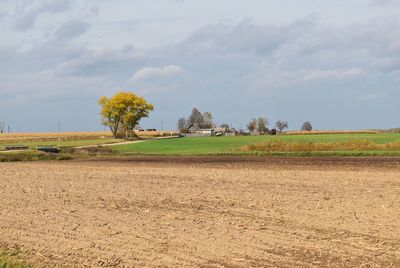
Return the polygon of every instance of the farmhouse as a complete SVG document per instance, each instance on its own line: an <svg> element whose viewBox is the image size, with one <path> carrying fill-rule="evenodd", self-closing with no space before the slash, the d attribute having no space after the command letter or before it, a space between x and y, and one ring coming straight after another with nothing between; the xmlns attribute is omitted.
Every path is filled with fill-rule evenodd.
<svg viewBox="0 0 400 268"><path fill-rule="evenodd" d="M144 131L144 130L140 125L136 125L133 130L133 132L135 132Z"/></svg>
<svg viewBox="0 0 400 268"><path fill-rule="evenodd" d="M192 136L194 137L199 136L197 137L206 136L215 136L226 135L228 132L226 128L199 128L191 127L188 129L188 133L187 136Z"/></svg>

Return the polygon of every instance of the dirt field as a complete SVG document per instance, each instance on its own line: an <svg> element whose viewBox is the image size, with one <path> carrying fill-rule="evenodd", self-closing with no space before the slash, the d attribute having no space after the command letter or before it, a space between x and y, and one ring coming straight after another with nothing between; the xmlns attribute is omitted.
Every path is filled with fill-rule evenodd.
<svg viewBox="0 0 400 268"><path fill-rule="evenodd" d="M31 261L47 266L58 266L175 267L189 266L204 267L269 267L315 266L400 267L400 159L303 159L225 158L184 158L134 158L110 161L0 163L0 248L19 248Z"/></svg>

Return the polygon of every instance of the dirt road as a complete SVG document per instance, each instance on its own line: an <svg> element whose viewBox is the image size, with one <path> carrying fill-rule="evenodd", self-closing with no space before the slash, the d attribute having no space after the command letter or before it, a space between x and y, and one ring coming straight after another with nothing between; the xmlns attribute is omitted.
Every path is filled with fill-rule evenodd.
<svg viewBox="0 0 400 268"><path fill-rule="evenodd" d="M256 267L363 266L400 267L400 167L396 159L374 164L367 161L316 161L293 159L246 161L208 161L196 159L179 161L179 158L155 161L137 158L112 161L5 163L0 163L0 248L18 248L33 262L48 266L100 267L105 266L128 267L200 267Z"/></svg>

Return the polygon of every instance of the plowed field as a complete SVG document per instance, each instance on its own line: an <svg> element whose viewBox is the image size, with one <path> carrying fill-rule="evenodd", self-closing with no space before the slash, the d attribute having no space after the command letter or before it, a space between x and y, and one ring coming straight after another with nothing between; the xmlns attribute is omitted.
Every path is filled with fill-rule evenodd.
<svg viewBox="0 0 400 268"><path fill-rule="evenodd" d="M0 163L0 248L18 248L30 262L44 266L87 267L113 266L118 267L183 267L229 267L358 266L400 267L400 167L398 159L378 160L371 159L343 160L243 158L153 158L149 157L118 160L59 162Z"/></svg>

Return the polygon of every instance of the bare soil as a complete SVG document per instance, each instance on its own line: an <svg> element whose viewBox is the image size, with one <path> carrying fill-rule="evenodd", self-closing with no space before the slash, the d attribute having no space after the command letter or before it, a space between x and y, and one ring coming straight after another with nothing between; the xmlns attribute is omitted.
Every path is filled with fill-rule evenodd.
<svg viewBox="0 0 400 268"><path fill-rule="evenodd" d="M250 267L325 267L400 267L400 159L392 158L379 159L303 158L198 157L135 157L90 161L11 163L0 163L0 248L17 248L25 254L29 261L45 266L76 267Z"/></svg>

